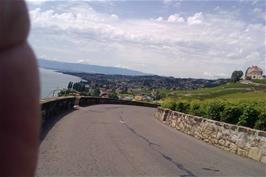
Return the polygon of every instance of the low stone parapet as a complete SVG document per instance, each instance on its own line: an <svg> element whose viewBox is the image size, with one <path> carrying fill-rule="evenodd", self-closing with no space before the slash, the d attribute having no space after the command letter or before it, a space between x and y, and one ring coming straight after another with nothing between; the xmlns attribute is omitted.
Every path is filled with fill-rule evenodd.
<svg viewBox="0 0 266 177"><path fill-rule="evenodd" d="M202 140L219 148L236 154L241 156L250 158L263 163L266 163L266 132L245 127L230 124L212 120L187 114L182 113L162 108L158 108L155 114L155 118L163 123L180 131L196 138Z"/></svg>
<svg viewBox="0 0 266 177"><path fill-rule="evenodd" d="M143 102L132 101L124 100L112 99L108 98L92 97L81 97L79 103L80 106L86 106L98 104L113 104L130 105L140 106L149 107L153 107L155 108L159 106L158 104L155 104Z"/></svg>
<svg viewBox="0 0 266 177"><path fill-rule="evenodd" d="M73 109L73 107L75 103L76 98L73 96L69 96L71 97L61 97L49 99L43 100L41 102L42 123L42 126L48 122L55 117L59 116L60 115Z"/></svg>
<svg viewBox="0 0 266 177"><path fill-rule="evenodd" d="M76 98L71 96L69 97L62 97L51 99L43 100L41 101L42 117L44 118L48 118L50 116L57 115L67 110L72 109L75 103Z"/></svg>
<svg viewBox="0 0 266 177"><path fill-rule="evenodd" d="M93 97L79 96L77 97L71 96L67 97L59 97L42 100L41 100L42 122L42 127L54 120L54 118L59 116L72 110L73 110L74 105L78 106L87 106L101 104L112 104L133 105L137 106L154 107L158 107L158 105L149 103L132 101L120 100L104 98L97 97Z"/></svg>

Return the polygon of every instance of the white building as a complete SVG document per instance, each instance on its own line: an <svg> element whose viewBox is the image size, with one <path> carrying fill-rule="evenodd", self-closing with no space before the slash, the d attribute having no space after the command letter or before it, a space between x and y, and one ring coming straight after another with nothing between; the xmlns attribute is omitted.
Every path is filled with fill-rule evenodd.
<svg viewBox="0 0 266 177"><path fill-rule="evenodd" d="M263 70L257 66L251 66L253 67L248 67L248 69L246 71L245 75L245 79L263 79Z"/></svg>

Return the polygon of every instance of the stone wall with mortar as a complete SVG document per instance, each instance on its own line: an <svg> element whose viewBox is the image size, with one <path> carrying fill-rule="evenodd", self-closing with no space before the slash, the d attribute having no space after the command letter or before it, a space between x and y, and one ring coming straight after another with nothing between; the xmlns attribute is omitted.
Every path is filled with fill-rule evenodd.
<svg viewBox="0 0 266 177"><path fill-rule="evenodd" d="M236 154L241 156L250 158L263 163L266 163L266 132L245 127L230 124L199 117L186 114L174 111L168 109L158 108L155 114L155 118L159 120L163 123L180 131L196 138L202 140L219 148Z"/></svg>

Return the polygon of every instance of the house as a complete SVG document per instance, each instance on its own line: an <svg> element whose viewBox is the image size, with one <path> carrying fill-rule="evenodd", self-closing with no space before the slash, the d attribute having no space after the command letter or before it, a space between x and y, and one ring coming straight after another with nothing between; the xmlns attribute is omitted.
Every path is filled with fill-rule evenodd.
<svg viewBox="0 0 266 177"><path fill-rule="evenodd" d="M100 95L101 98L109 98L109 96L107 92L102 92Z"/></svg>
<svg viewBox="0 0 266 177"><path fill-rule="evenodd" d="M138 96L134 96L133 101L143 101L144 99L144 97L140 95L136 95Z"/></svg>
<svg viewBox="0 0 266 177"><path fill-rule="evenodd" d="M263 79L263 70L257 66L250 66L252 67L248 67L248 69L246 71L245 75L245 79L249 80L252 79Z"/></svg>

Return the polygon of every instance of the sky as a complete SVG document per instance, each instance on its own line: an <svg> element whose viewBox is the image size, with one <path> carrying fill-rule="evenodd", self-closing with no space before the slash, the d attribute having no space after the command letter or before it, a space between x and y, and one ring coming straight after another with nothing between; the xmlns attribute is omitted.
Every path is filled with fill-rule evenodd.
<svg viewBox="0 0 266 177"><path fill-rule="evenodd" d="M56 1L48 0L27 0L28 8L31 20L31 30L29 40L38 58L68 62L92 64L96 65L121 67L164 76L203 78L213 79L229 77L234 70L246 70L248 66L256 65L260 67L266 72L265 52L266 48L265 36L266 32L266 9L264 0L235 0L231 1L225 0L164 0L150 1L134 0L129 1L123 0L119 1L103 0L96 1L88 0L79 1L75 0Z"/></svg>

